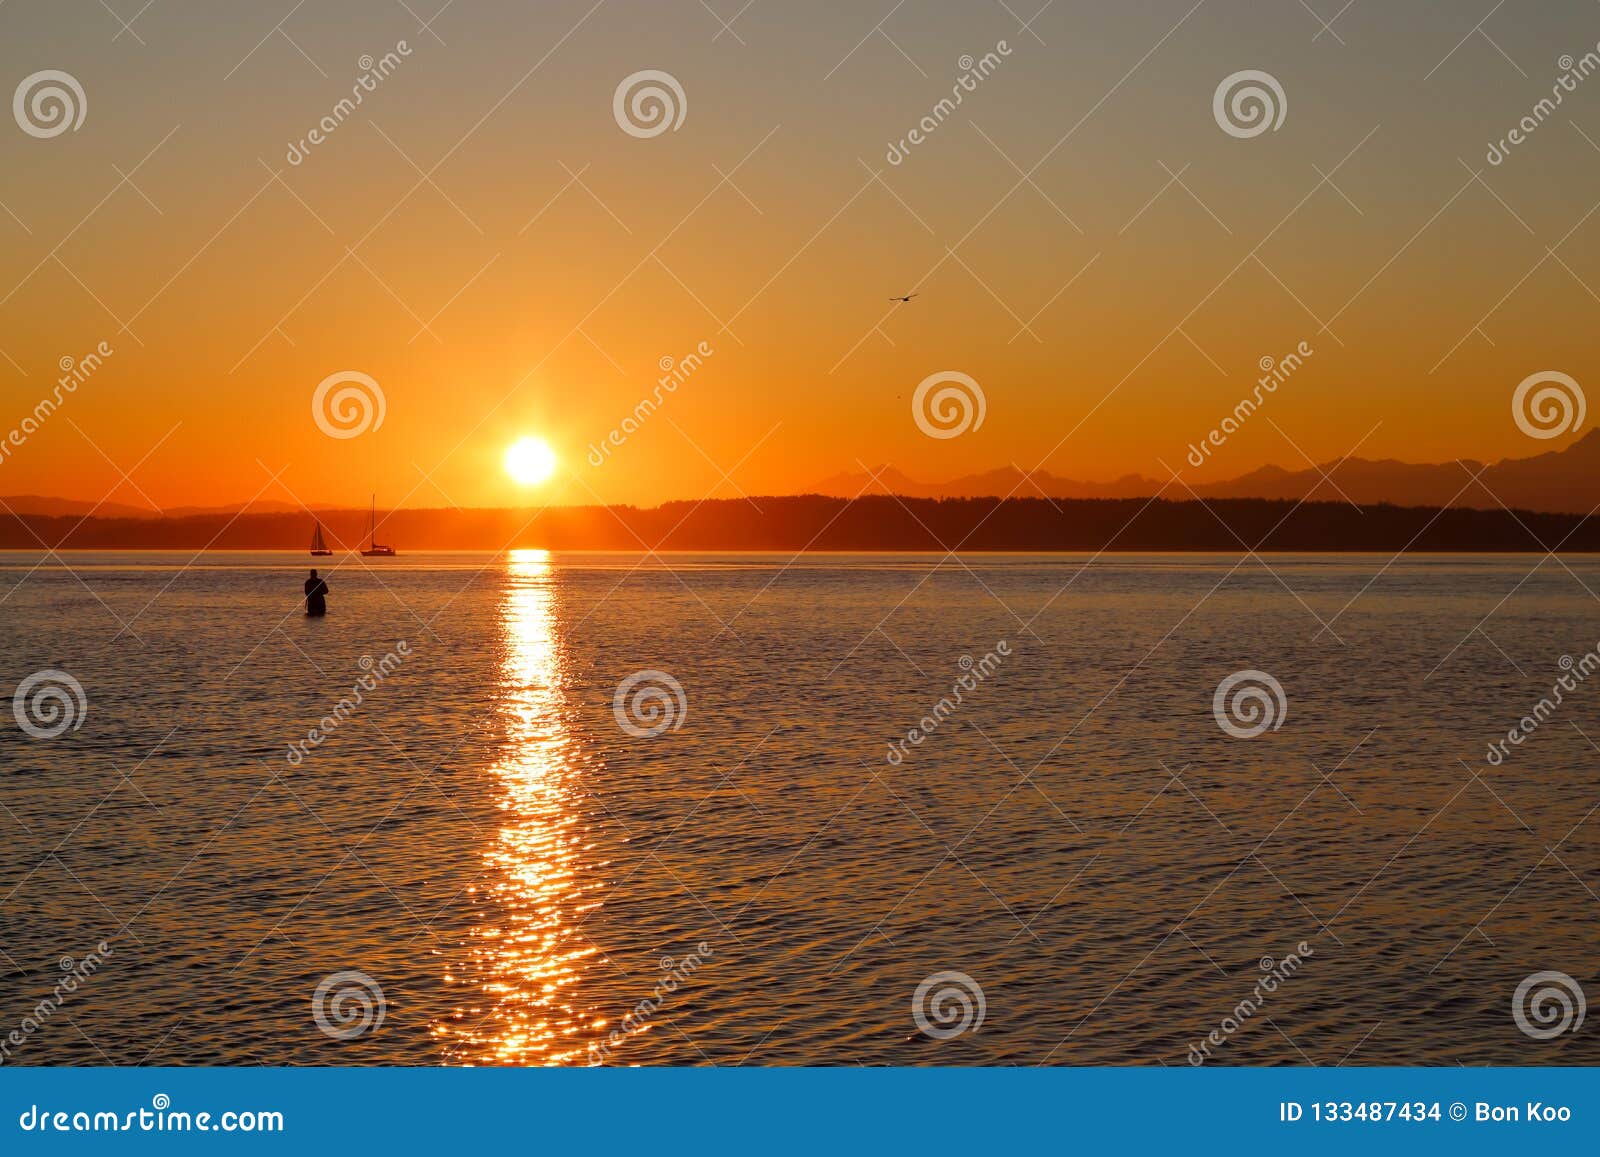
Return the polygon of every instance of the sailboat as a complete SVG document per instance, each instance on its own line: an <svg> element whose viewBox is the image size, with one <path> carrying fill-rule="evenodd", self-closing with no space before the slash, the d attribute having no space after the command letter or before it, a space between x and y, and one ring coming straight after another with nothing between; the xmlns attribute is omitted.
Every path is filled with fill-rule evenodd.
<svg viewBox="0 0 1600 1157"><path fill-rule="evenodd" d="M372 505L369 526L369 542L367 547L360 552L363 556L372 557L376 556L387 557L392 557L396 555L396 550L392 545L378 544L375 540L375 494L372 499Z"/></svg>
<svg viewBox="0 0 1600 1157"><path fill-rule="evenodd" d="M316 520L311 543L310 555L316 557L331 556L334 552L326 546L320 520Z"/></svg>

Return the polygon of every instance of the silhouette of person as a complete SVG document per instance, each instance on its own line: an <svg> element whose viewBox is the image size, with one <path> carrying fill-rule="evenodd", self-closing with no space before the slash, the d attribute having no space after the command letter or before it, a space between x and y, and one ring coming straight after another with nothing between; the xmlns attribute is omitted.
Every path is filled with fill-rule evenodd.
<svg viewBox="0 0 1600 1157"><path fill-rule="evenodd" d="M327 610L325 598L329 590L326 581L318 577L318 571L312 567L309 577L304 584L306 607L306 615L316 617L324 616Z"/></svg>

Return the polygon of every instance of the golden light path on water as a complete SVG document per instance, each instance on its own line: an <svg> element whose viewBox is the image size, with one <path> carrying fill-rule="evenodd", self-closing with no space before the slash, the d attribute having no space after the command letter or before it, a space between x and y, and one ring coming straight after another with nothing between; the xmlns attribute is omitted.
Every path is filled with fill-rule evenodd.
<svg viewBox="0 0 1600 1157"><path fill-rule="evenodd" d="M566 661L556 631L552 569L546 551L511 551L500 617L502 651L498 675L498 700L505 732L504 749L491 770L502 790L503 823L485 852L485 877L474 887L483 922L474 929L467 962L456 982L475 990L435 1033L444 1040L446 1059L455 1063L522 1065L587 1063L587 1041L605 1030L602 1018L574 1003L572 990L586 961L598 951L577 929L584 915L600 903L587 895L596 888L574 799L578 791L579 762L565 712Z"/></svg>

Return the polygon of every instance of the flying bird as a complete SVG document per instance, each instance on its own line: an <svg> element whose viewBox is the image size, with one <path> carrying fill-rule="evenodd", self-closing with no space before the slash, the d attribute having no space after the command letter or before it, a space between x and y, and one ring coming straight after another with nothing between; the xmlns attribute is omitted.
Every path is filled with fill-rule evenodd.
<svg viewBox="0 0 1600 1157"><path fill-rule="evenodd" d="M893 302L907 303L914 298L921 295L918 293L911 293L911 294L904 296L891 297L889 300Z"/></svg>

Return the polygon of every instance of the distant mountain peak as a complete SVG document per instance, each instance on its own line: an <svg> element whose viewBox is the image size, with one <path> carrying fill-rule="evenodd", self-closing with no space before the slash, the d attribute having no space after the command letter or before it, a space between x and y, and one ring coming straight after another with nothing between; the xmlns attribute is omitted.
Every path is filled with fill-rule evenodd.
<svg viewBox="0 0 1600 1157"><path fill-rule="evenodd" d="M1487 465L1469 458L1443 463L1409 463L1398 460L1352 458L1297 470L1270 463L1228 480L1187 485L1199 498L1317 499L1406 506L1456 506L1494 509L1500 506L1557 513L1587 513L1600 505L1600 428L1595 426L1565 446ZM1042 495L1052 499L1152 497L1163 489L1160 482L1132 473L1110 482L1087 482L1064 478L1042 469L1027 471L1013 464L943 482L918 482L888 463L875 470L876 482L860 472L840 474L821 483L815 493L839 497L891 493L907 497L952 498Z"/></svg>

